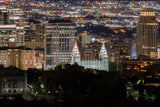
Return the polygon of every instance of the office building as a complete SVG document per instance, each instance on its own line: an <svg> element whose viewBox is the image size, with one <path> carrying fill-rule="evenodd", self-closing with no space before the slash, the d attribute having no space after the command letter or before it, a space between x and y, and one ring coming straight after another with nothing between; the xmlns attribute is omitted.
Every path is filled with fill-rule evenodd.
<svg viewBox="0 0 160 107"><path fill-rule="evenodd" d="M70 21L71 20L65 19L57 19L53 20L50 20L46 26L45 29L45 69L55 69L56 66L61 63L70 63L71 61L71 55L74 44L75 39L75 35L77 31L76 28L75 24Z"/></svg>
<svg viewBox="0 0 160 107"><path fill-rule="evenodd" d="M152 59L157 59L158 57L157 49L158 47L158 23L155 18L156 18L155 16L155 12L151 9L144 9L140 14L139 22L137 28L137 57L141 55L145 55Z"/></svg>

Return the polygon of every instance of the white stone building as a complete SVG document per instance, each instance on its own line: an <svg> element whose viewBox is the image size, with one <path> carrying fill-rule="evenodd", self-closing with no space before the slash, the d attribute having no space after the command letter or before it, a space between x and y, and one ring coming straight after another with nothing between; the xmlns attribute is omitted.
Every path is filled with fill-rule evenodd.
<svg viewBox="0 0 160 107"><path fill-rule="evenodd" d="M100 50L99 57L99 59L91 60L81 60L81 58L78 46L76 40L74 46L72 53L71 64L77 63L78 64L81 66L84 66L85 68L89 68L101 70L109 71L109 67L108 56L107 51L105 47L105 43L104 41Z"/></svg>

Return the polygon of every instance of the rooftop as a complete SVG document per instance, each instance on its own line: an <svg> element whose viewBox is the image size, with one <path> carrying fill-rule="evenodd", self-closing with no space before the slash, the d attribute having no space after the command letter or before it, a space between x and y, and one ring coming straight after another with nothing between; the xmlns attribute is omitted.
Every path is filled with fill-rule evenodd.
<svg viewBox="0 0 160 107"><path fill-rule="evenodd" d="M63 18L65 19L52 19L47 22L50 23L58 23L63 24L61 23L65 24L65 22L67 26L68 24L71 25L75 26L75 24L69 19Z"/></svg>

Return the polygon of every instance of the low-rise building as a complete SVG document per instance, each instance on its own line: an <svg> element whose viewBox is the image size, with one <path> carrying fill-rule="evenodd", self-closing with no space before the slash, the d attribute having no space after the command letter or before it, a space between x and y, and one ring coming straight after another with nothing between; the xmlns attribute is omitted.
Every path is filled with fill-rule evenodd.
<svg viewBox="0 0 160 107"><path fill-rule="evenodd" d="M160 71L160 66L159 68L160 64L160 60L158 59L151 59L147 56L143 55L141 55L136 59L123 59L122 64L122 72L127 72L125 73L133 74L137 72L151 72L155 73Z"/></svg>
<svg viewBox="0 0 160 107"><path fill-rule="evenodd" d="M7 70L3 71L1 71L0 76L0 93L1 95L5 95L8 94L6 95L15 94L13 95L20 94L24 94L25 90L26 90L27 82L27 75L23 73L25 72L20 72L16 71L14 72L10 70L5 71Z"/></svg>

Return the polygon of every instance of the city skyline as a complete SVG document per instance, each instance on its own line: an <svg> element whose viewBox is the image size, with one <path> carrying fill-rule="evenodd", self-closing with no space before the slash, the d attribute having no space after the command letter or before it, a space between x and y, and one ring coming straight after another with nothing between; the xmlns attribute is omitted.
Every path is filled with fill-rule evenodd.
<svg viewBox="0 0 160 107"><path fill-rule="evenodd" d="M71 106L78 107L86 106L97 107L103 107L108 106L115 107L120 106L127 107L144 106L149 105L155 107L159 106L160 93L160 4L159 0L96 0L13 0L1 0L0 3L0 103L5 105L15 105L30 106L34 104L38 106L41 105L59 107Z"/></svg>

